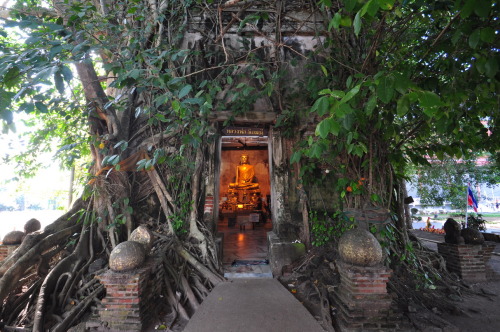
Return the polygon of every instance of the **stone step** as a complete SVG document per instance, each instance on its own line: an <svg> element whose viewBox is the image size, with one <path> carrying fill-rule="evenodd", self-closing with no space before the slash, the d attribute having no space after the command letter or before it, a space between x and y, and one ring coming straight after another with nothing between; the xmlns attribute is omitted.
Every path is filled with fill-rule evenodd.
<svg viewBox="0 0 500 332"><path fill-rule="evenodd" d="M273 278L272 272L269 264L262 264L260 265L239 265L235 266L229 265L224 265L224 277L229 279L238 278Z"/></svg>

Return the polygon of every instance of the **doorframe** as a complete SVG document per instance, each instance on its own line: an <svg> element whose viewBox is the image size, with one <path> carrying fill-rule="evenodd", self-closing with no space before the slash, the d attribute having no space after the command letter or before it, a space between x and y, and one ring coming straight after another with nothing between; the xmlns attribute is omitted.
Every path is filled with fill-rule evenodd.
<svg viewBox="0 0 500 332"><path fill-rule="evenodd" d="M214 184L214 207L213 220L216 230L219 219L220 188L220 182L222 162L222 143L223 137L232 137L229 135L223 135L220 128L218 137L215 144L215 151L216 155L214 159L214 177L215 175ZM269 192L272 201L275 191L274 187L273 172L272 163L273 165L272 142L271 138L272 126L265 125L268 130L268 134L266 139L268 156L268 162ZM275 227L275 223L272 220L273 231ZM274 210L270 213L274 216ZM244 137L251 137L249 136L241 136Z"/></svg>

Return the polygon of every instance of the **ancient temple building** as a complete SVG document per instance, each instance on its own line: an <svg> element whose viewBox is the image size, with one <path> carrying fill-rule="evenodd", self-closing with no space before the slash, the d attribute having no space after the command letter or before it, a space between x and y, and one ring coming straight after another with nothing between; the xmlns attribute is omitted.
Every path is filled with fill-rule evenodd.
<svg viewBox="0 0 500 332"><path fill-rule="evenodd" d="M285 111L294 112L306 111L311 102L305 98L303 88L306 78L315 70L322 76L319 66L309 66L311 60L321 62L321 54L310 56L316 51L321 49L324 32L323 19L307 1L274 1L275 5L234 1L223 2L219 14L222 21L221 33L212 36L217 43L207 43L201 32L213 25L213 18L208 15L193 15L183 42L185 48L196 49L206 53L222 47L224 51L217 56L225 56L228 63L232 61L238 64L234 77L218 95L218 108L209 115L213 129L205 180L205 221L216 233L221 222L228 227L242 226L246 229L253 229L254 222L258 221L257 228L265 224L269 231L266 236L269 249L268 258L273 255L273 241L279 243L280 261L273 269L274 274L281 274L281 265L292 260L297 255L295 246L288 245L300 239L306 211L301 202L301 188L298 176L300 169L290 163L293 145L300 139L314 134L315 122L297 124L293 133L279 125ZM253 179L243 186L236 183L242 155L246 155L254 173ZM309 193L309 205L321 204L324 208L324 199L329 197L328 189L319 187ZM245 105L239 102L240 94L255 95L254 100L245 98ZM257 63L267 63L261 75L256 74ZM243 22L252 15L262 15L263 19ZM271 82L273 93L262 93Z"/></svg>

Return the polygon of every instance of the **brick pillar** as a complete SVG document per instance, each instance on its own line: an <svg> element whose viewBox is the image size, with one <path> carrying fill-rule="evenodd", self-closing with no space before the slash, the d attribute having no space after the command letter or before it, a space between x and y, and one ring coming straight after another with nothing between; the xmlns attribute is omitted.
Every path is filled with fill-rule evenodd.
<svg viewBox="0 0 500 332"><path fill-rule="evenodd" d="M18 245L5 245L1 244L0 247L0 262L2 262L20 246Z"/></svg>
<svg viewBox="0 0 500 332"><path fill-rule="evenodd" d="M161 264L161 260L153 258L149 258L142 267L130 271L122 272L115 272L111 270L95 277L105 286L106 291L106 295L98 308L98 313L102 327L98 330L103 331L143 331L150 323L154 321L155 317L162 290L164 271Z"/></svg>
<svg viewBox="0 0 500 332"><path fill-rule="evenodd" d="M377 331L381 330L388 331L394 331L401 328L400 317L391 310L391 299L387 291L386 286L392 271L384 266L365 267L355 266L339 261L337 265L340 276L340 286L333 293L333 297L336 303L338 310L336 321L340 331Z"/></svg>
<svg viewBox="0 0 500 332"><path fill-rule="evenodd" d="M488 242L490 241L483 243L482 248L483 261L485 265L486 280L493 280L498 278L499 277L492 267L490 266L489 261L493 254L493 250L496 248L496 244L493 242Z"/></svg>
<svg viewBox="0 0 500 332"><path fill-rule="evenodd" d="M467 282L483 282L487 280L487 263L491 257L494 245L487 243L482 245L462 244L438 243L438 252L444 257L448 271L455 273Z"/></svg>

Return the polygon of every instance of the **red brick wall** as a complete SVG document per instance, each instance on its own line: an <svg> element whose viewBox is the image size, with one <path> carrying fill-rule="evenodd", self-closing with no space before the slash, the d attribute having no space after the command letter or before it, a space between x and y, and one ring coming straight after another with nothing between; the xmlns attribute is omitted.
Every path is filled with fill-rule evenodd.
<svg viewBox="0 0 500 332"><path fill-rule="evenodd" d="M0 262L4 261L7 257L19 247L19 245L6 245L0 244Z"/></svg>
<svg viewBox="0 0 500 332"><path fill-rule="evenodd" d="M332 294L336 306L338 310L336 320L339 330L344 331L396 331L405 330L406 326L406 322L402 321L399 315L392 310L392 302L386 286L392 271L384 266L366 267L362 267L350 265L343 262L338 262L337 265L341 280L340 286Z"/></svg>
<svg viewBox="0 0 500 332"><path fill-rule="evenodd" d="M487 263L491 257L494 246L487 242L482 245L461 244L461 245L445 243L438 243L438 251L445 259L448 270L457 274L466 282L479 282L486 281L487 273Z"/></svg>
<svg viewBox="0 0 500 332"><path fill-rule="evenodd" d="M106 287L106 295L101 302L102 305L98 308L98 313L101 321L107 328L112 330L133 331L142 331L147 324L152 322L156 314L157 304L160 300L160 295L163 294L164 274L161 259L157 258L149 258L142 267L129 272L115 272L110 270L96 277Z"/></svg>

